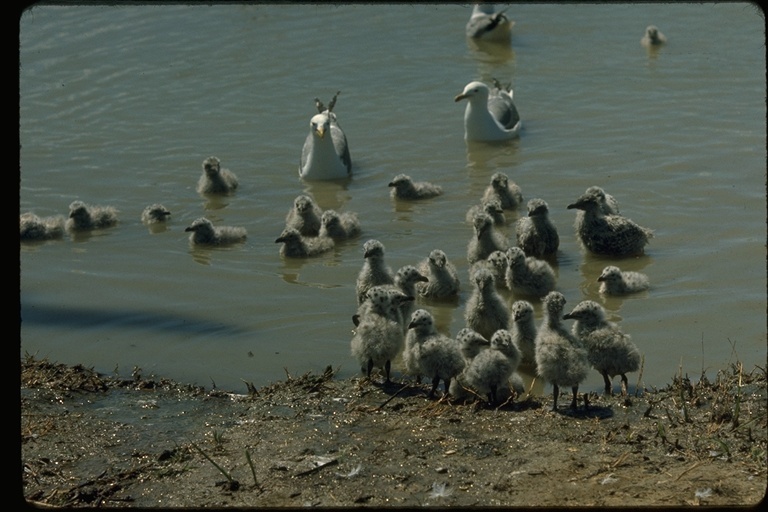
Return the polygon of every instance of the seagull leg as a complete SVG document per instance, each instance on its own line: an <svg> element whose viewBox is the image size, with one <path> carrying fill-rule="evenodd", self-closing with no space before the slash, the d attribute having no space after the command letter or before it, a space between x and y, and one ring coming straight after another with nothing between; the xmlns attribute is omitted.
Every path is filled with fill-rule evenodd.
<svg viewBox="0 0 768 512"><path fill-rule="evenodd" d="M451 379L449 378L444 380L444 384L445 394L447 395L449 394L449 390Z"/></svg>
<svg viewBox="0 0 768 512"><path fill-rule="evenodd" d="M559 387L555 384L553 384L553 398L554 396L553 402L552 411L556 411L557 409L557 401L559 393Z"/></svg>
<svg viewBox="0 0 768 512"><path fill-rule="evenodd" d="M374 365L373 362L372 358L369 358L368 364L367 367L367 375L370 380L371 373Z"/></svg>
<svg viewBox="0 0 768 512"><path fill-rule="evenodd" d="M577 407L577 402L578 386L574 386L572 387L573 397L571 405L571 409L576 409Z"/></svg>
<svg viewBox="0 0 768 512"><path fill-rule="evenodd" d="M612 395L612 384L607 372L602 372L602 375L604 379L605 387L605 394L608 395Z"/></svg>
<svg viewBox="0 0 768 512"><path fill-rule="evenodd" d="M428 396L433 399L436 390L438 386L440 380L439 376L435 376L432 381L432 387Z"/></svg>
<svg viewBox="0 0 768 512"><path fill-rule="evenodd" d="M622 396L627 396L628 392L627 390L628 386L628 382L627 378L625 374L621 374L621 386Z"/></svg>
<svg viewBox="0 0 768 512"><path fill-rule="evenodd" d="M390 360L387 360L385 364L386 382L389 383L391 382L390 378L391 362Z"/></svg>

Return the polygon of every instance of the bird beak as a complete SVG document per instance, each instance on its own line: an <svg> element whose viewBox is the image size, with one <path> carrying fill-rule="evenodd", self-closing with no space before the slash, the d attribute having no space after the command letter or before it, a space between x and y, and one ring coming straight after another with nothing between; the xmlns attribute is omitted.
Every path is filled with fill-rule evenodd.
<svg viewBox="0 0 768 512"><path fill-rule="evenodd" d="M601 277L598 277L597 281L600 282L605 281L604 277L603 276L599 276Z"/></svg>
<svg viewBox="0 0 768 512"><path fill-rule="evenodd" d="M578 207L578 203L572 203L567 206L567 209L577 209Z"/></svg>
<svg viewBox="0 0 768 512"><path fill-rule="evenodd" d="M457 102L463 99L467 98L467 97L464 93L457 95L454 100L456 102Z"/></svg>
<svg viewBox="0 0 768 512"><path fill-rule="evenodd" d="M316 130L316 132L320 138L323 138L325 132L323 127L321 126L319 126Z"/></svg>
<svg viewBox="0 0 768 512"><path fill-rule="evenodd" d="M567 315L566 313L563 317L564 320L575 318L569 313Z"/></svg>
<svg viewBox="0 0 768 512"><path fill-rule="evenodd" d="M193 231L193 228L191 227L187 227L186 229L185 227L185 232L189 232Z"/></svg>
<svg viewBox="0 0 768 512"><path fill-rule="evenodd" d="M276 239L275 242L276 243L284 242L285 241L283 237L280 237Z"/></svg>
<svg viewBox="0 0 768 512"><path fill-rule="evenodd" d="M421 276L421 277L417 279L417 281L422 282L429 282L428 278L424 276Z"/></svg>
<svg viewBox="0 0 768 512"><path fill-rule="evenodd" d="M395 183L394 182L390 182L388 185L388 187L394 187L395 185Z"/></svg>

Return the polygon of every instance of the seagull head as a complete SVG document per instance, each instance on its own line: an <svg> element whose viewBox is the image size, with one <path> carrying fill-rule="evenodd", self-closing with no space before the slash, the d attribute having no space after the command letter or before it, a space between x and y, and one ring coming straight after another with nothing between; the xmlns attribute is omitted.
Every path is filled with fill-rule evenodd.
<svg viewBox="0 0 768 512"><path fill-rule="evenodd" d="M330 116L326 113L322 113L316 115L312 117L310 124L312 132L318 136L318 137L323 138L325 134L330 128Z"/></svg>
<svg viewBox="0 0 768 512"><path fill-rule="evenodd" d="M486 104L489 94L489 88L484 83L477 81L473 81L466 85L462 93L455 97L455 102L465 99L467 99L471 102L476 101L481 101ZM479 100L475 99L479 97Z"/></svg>

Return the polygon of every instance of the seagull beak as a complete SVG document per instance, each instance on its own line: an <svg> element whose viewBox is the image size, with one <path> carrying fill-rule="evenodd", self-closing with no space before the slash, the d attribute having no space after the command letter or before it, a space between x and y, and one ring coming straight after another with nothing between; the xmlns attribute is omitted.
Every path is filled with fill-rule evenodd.
<svg viewBox="0 0 768 512"><path fill-rule="evenodd" d="M185 232L190 232L195 230L191 227L187 227L186 229L185 227Z"/></svg>
<svg viewBox="0 0 768 512"><path fill-rule="evenodd" d="M320 138L323 138L325 132L323 127L321 126L319 126L316 130L316 132Z"/></svg>
<svg viewBox="0 0 768 512"><path fill-rule="evenodd" d="M467 98L467 95L466 95L462 93L462 94L457 95L454 100L456 102L457 102L463 99Z"/></svg>

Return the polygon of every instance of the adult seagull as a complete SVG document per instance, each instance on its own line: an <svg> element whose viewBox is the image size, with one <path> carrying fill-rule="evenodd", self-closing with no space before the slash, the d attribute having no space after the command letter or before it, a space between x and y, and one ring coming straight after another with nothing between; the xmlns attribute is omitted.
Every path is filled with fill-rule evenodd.
<svg viewBox="0 0 768 512"><path fill-rule="evenodd" d="M498 81L494 80L495 84L493 90L482 82L474 81L467 84L462 93L455 97L456 102L465 99L469 100L464 114L465 140L470 141L499 141L512 139L518 136L521 128L521 119L513 101L513 94L511 90L502 88Z"/></svg>
<svg viewBox="0 0 768 512"><path fill-rule="evenodd" d="M332 111L339 93L338 91L329 104L327 109L316 97L315 101L319 113L312 117L310 123L310 132L307 136L302 151L299 172L301 178L309 180L328 180L348 178L351 174L351 159L345 134L337 121L336 115Z"/></svg>
<svg viewBox="0 0 768 512"><path fill-rule="evenodd" d="M510 21L504 13L506 11L496 12L491 4L475 4L470 18L466 25L466 35L470 38L488 41L508 41L511 36L511 28L514 22Z"/></svg>

